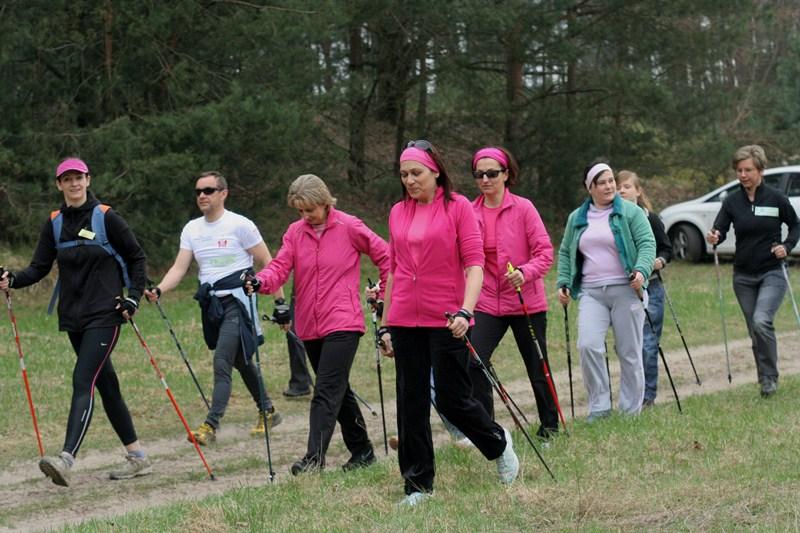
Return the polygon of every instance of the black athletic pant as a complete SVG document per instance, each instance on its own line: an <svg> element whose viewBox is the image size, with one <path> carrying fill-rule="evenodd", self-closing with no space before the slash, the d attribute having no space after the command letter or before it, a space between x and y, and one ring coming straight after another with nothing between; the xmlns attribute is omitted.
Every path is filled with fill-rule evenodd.
<svg viewBox="0 0 800 533"><path fill-rule="evenodd" d="M324 458L334 431L336 422L339 421L344 441L351 454L358 454L372 447L366 428L365 420L349 385L349 376L358 346L361 333L357 332L342 331L331 333L324 338L304 341L306 352L316 375L316 383L310 407L308 444L306 457L310 458L314 457L324 463Z"/></svg>
<svg viewBox="0 0 800 533"><path fill-rule="evenodd" d="M288 390L294 392L308 391L313 384L313 382L308 370L306 362L306 354L303 343L296 337L295 322L295 311L294 290L291 297L290 314L292 322L291 331L293 333L286 332L287 345L288 349L290 369L290 379L288 385Z"/></svg>
<svg viewBox="0 0 800 533"><path fill-rule="evenodd" d="M538 354L532 341L526 315L495 316L478 311L475 315L475 325L471 332L470 338L482 361L488 366L493 353L509 327L511 327L517 346L524 362L534 395L541 426L551 432L558 432L559 424L557 409L550 392ZM471 362L470 371L472 377L475 396L489 413L493 413L493 389L478 365ZM546 311L529 315L544 358L547 362L546 335Z"/></svg>
<svg viewBox="0 0 800 533"><path fill-rule="evenodd" d="M434 457L430 420L431 397L430 376L433 370L437 408L449 421L465 434L487 459L493 460L499 457L507 446L503 428L492 420L491 416L473 396L472 385L468 369L470 356L463 340L454 338L448 328L413 328L391 327L391 334L395 355L398 433L399 437L399 466L405 482L405 493L432 491L435 472Z"/></svg>
<svg viewBox="0 0 800 533"><path fill-rule="evenodd" d="M130 414L121 393L118 379L111 361L111 354L119 338L120 326L88 329L80 332L68 332L69 339L77 356L72 378L73 392L63 450L75 457L88 430L93 415L95 387L100 394L105 411L111 424L124 446L136 442L137 438Z"/></svg>

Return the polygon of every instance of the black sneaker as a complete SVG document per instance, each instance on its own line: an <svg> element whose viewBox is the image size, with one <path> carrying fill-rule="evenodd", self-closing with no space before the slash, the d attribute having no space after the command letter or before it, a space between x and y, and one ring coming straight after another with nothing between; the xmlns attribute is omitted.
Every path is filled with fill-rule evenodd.
<svg viewBox="0 0 800 533"><path fill-rule="evenodd" d="M550 439L558 434L559 428L557 427L549 428L540 425L535 435L541 440L546 441Z"/></svg>
<svg viewBox="0 0 800 533"><path fill-rule="evenodd" d="M290 471L293 476L297 476L304 473L309 473L321 471L323 468L319 460L316 456L304 456L303 458L296 462L291 466Z"/></svg>
<svg viewBox="0 0 800 533"><path fill-rule="evenodd" d="M641 410L645 410L654 407L654 399L649 399L645 398L643 401Z"/></svg>
<svg viewBox="0 0 800 533"><path fill-rule="evenodd" d="M282 393L284 397L291 398L298 398L308 396L311 394L311 387L304 390L294 390L290 388L286 388Z"/></svg>
<svg viewBox="0 0 800 533"><path fill-rule="evenodd" d="M773 396L777 391L777 380L766 379L762 384L760 393L763 398L767 398Z"/></svg>
<svg viewBox="0 0 800 533"><path fill-rule="evenodd" d="M370 466L376 462L376 458L372 446L366 449L366 450L356 454L353 454L349 460L344 464L342 465L342 469L346 472Z"/></svg>

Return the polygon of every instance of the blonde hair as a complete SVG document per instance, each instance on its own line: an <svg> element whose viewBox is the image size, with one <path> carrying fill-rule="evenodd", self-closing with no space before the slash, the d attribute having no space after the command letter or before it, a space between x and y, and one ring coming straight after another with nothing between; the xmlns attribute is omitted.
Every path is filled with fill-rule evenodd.
<svg viewBox="0 0 800 533"><path fill-rule="evenodd" d="M315 175L311 174L306 174L298 177L291 183L287 196L287 205L292 208L297 208L302 205L315 205L332 206L336 205L337 199L332 196L327 186L322 179Z"/></svg>
<svg viewBox="0 0 800 533"><path fill-rule="evenodd" d="M763 171L767 166L768 161L764 149L758 145L746 145L737 149L732 159L732 167L735 171L738 163L747 159L752 159L755 166L759 171Z"/></svg>
<svg viewBox="0 0 800 533"><path fill-rule="evenodd" d="M637 205L644 208L648 211L652 211L652 205L641 184L641 180L635 172L626 170L622 170L617 173L616 178L617 184L621 184L628 181L631 181L639 194L637 201Z"/></svg>

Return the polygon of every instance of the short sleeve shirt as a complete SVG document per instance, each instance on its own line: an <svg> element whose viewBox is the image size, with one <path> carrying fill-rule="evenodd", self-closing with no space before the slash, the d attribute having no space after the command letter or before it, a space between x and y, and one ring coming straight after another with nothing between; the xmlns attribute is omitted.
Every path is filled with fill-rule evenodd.
<svg viewBox="0 0 800 533"><path fill-rule="evenodd" d="M180 239L180 248L191 251L199 266L199 283L213 283L230 274L253 266L253 257L247 250L261 243L263 239L256 225L244 216L226 210L218 220L208 223L204 216L191 220L183 229Z"/></svg>

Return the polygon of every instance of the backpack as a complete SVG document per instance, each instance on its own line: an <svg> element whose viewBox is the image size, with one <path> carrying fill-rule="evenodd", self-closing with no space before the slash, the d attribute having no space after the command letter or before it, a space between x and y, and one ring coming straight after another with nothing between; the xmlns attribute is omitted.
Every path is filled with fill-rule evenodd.
<svg viewBox="0 0 800 533"><path fill-rule="evenodd" d="M91 220L91 230L95 235L93 239L82 239L60 242L60 238L63 226L63 216L60 210L51 211L50 217L56 250L88 245L100 246L117 261L120 267L125 287L130 288L131 284L126 262L111 245L108 239L105 222L105 216L110 206L103 204L99 204L93 208ZM52 314L59 293L60 279L55 284L54 291L48 306L48 314Z"/></svg>

